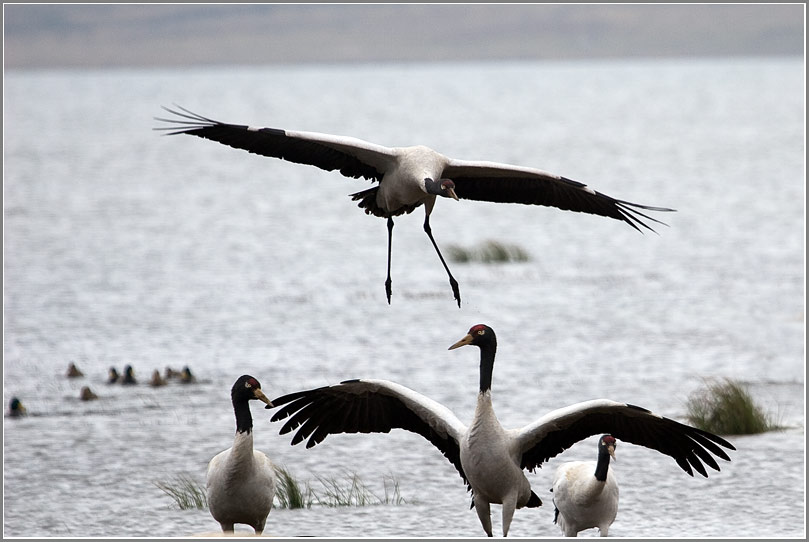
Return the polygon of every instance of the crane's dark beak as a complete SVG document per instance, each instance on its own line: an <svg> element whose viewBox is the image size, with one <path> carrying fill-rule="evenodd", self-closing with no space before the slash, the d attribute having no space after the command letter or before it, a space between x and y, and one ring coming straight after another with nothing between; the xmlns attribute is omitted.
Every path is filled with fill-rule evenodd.
<svg viewBox="0 0 809 542"><path fill-rule="evenodd" d="M455 200L458 201L459 199L457 195L452 187L451 187L446 188L446 189L450 197L451 197Z"/></svg>
<svg viewBox="0 0 809 542"><path fill-rule="evenodd" d="M260 389L256 388L255 390L254 388L254 394L255 398L263 402L267 405L265 408L271 408L274 406L272 402L270 400Z"/></svg>
<svg viewBox="0 0 809 542"><path fill-rule="evenodd" d="M471 334L467 334L467 335L457 342L448 348L448 350L456 349L457 348L470 344L474 339L472 335Z"/></svg>

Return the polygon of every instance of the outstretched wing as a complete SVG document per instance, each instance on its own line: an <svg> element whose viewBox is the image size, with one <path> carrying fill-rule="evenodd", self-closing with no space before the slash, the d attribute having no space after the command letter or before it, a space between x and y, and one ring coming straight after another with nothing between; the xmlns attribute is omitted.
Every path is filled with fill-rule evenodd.
<svg viewBox="0 0 809 542"><path fill-rule="evenodd" d="M616 199L591 189L585 184L537 169L482 161L468 161L451 159L443 172L443 176L452 180L455 184L455 191L459 198L482 201L550 206L569 211L580 212L608 217L623 221L640 231L640 226L655 231L640 218L647 219L660 224L664 223L638 210L665 212L675 211L668 208L647 206Z"/></svg>
<svg viewBox="0 0 809 542"><path fill-rule="evenodd" d="M292 393L272 400L273 405L281 408L272 417L272 422L290 418L283 426L279 433L284 434L298 429L290 444L296 444L308 438L306 447L310 448L322 441L330 434L347 433L388 433L391 429L400 428L419 434L435 445L455 467L468 486L467 479L460 462L460 439L467 429L450 410L435 401L404 386L385 380L348 380L336 385Z"/></svg>
<svg viewBox="0 0 809 542"><path fill-rule="evenodd" d="M350 137L310 132L248 126L224 123L201 116L178 106L179 111L163 107L175 118L155 118L170 125L154 128L165 132L169 135L187 134L211 140L256 154L313 166L329 171L337 170L346 177L357 178L361 177L379 182L395 157L393 149Z"/></svg>
<svg viewBox="0 0 809 542"><path fill-rule="evenodd" d="M720 470L714 456L731 461L721 446L735 451L733 445L716 435L655 414L646 409L633 405L600 399L576 404L550 412L533 423L519 430L517 437L522 456L521 466L530 470L534 469L579 441L596 434L608 433L620 440L653 449L672 457L683 470L693 477L693 469L707 478L706 464L716 471Z"/></svg>

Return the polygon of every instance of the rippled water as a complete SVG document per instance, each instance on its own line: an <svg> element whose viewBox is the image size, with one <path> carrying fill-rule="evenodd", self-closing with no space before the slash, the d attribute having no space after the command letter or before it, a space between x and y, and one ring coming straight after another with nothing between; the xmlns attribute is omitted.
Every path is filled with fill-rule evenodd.
<svg viewBox="0 0 809 542"><path fill-rule="evenodd" d="M477 350L446 351L473 323L486 322L498 332L499 346L493 386L495 410L505 426L518 427L559 406L598 397L627 401L682 420L688 396L710 377L738 378L788 430L731 439L739 451L707 479L687 477L669 457L624 443L615 466L621 486L621 507L610 534L635 537L797 537L805 535L805 365L803 65L798 59L291 67L155 71L7 72L5 77L4 206L4 402L18 395L31 413L26 419L4 419L4 536L183 536L219 530L206 510L180 511L154 484L185 473L202 482L208 459L233 441L229 386L242 373L258 377L269 397L357 377L390 378L438 400L467 421L475 409ZM346 195L368 187L368 182L261 157L191 137L161 137L151 130L162 106L174 102L220 120L350 135L392 146L422 143L459 158L492 160L540 167L584 182L616 198L676 208L656 234L642 235L616 221L548 209L448 200L438 202L431 221L438 245L471 247L488 238L520 245L532 261L508 264L451 264L464 300L456 307L443 270L422 230L422 210L397 220L393 248L393 304L384 298L386 231L384 221L364 215ZM406 505L272 511L265 534L279 536L479 536L483 533L457 471L425 439L409 433L333 436L312 450L290 445L264 409L254 408L256 445L303 481L355 473L379 495L386 477L395 477ZM592 458L596 437L579 443L528 477L546 506L516 512L511 536L558 536L548 489L558 462ZM200 380L195 386L107 386L106 369L127 364L144 383L153 369L189 365ZM63 374L72 360L86 373L84 379L68 380ZM95 403L77 400L84 384L101 396ZM500 529L500 506L494 506L494 528Z"/></svg>

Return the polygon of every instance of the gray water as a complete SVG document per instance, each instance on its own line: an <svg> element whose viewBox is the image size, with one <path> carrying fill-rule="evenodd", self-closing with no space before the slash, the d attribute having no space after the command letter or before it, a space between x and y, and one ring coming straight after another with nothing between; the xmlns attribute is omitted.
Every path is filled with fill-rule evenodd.
<svg viewBox="0 0 809 542"><path fill-rule="evenodd" d="M18 395L30 411L25 419L4 419L4 536L185 536L219 531L207 510L181 510L155 485L185 473L202 483L208 459L232 443L234 424L229 388L242 373L258 377L269 397L358 377L393 379L448 406L464 421L472 416L478 380L476 349L446 350L475 323L491 324L500 338L493 388L495 409L504 425L517 428L558 407L598 397L630 402L682 421L688 397L711 378L737 378L787 430L730 438L738 450L707 478L686 476L669 457L624 442L614 467L621 486L621 504L611 535L631 537L801 537L805 535L804 80L801 59L366 65L119 71L6 72L5 77L4 200L4 403ZM262 157L189 136L163 137L153 131L162 106L174 103L223 121L350 135L390 146L425 144L451 156L534 166L579 180L618 199L678 209L660 217L669 225L643 235L614 220L545 208L463 201L439 200L431 221L439 246L471 247L490 239L520 246L532 256L528 263L450 264L460 284L463 306L456 307L444 272L422 230L422 209L395 221L392 304L384 300L386 234L385 221L364 215L346 195L369 187L369 182ZM291 445L267 411L254 406L256 446L303 481L355 474L378 495L393 478L407 504L272 511L265 536L467 537L483 534L461 478L439 452L419 436L398 430L385 435L336 435L311 450ZM529 477L545 506L516 512L511 536L558 536L549 489L553 470L562 461L594 458L595 436L556 457ZM154 389L144 384L153 370L189 365L200 382ZM107 369L132 364L142 384L132 387L106 385ZM84 384L100 395L98 402L77 400ZM86 373L83 379L64 378L71 360ZM500 506L493 506L494 529L500 531Z"/></svg>

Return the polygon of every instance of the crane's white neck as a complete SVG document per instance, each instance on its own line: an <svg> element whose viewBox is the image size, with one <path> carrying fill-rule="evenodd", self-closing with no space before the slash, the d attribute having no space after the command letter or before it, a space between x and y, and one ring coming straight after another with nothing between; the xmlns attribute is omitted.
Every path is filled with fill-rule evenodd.
<svg viewBox="0 0 809 542"><path fill-rule="evenodd" d="M231 457L234 464L247 465L252 464L253 454L253 435L251 431L246 432L237 432L234 438L234 442L231 451Z"/></svg>

